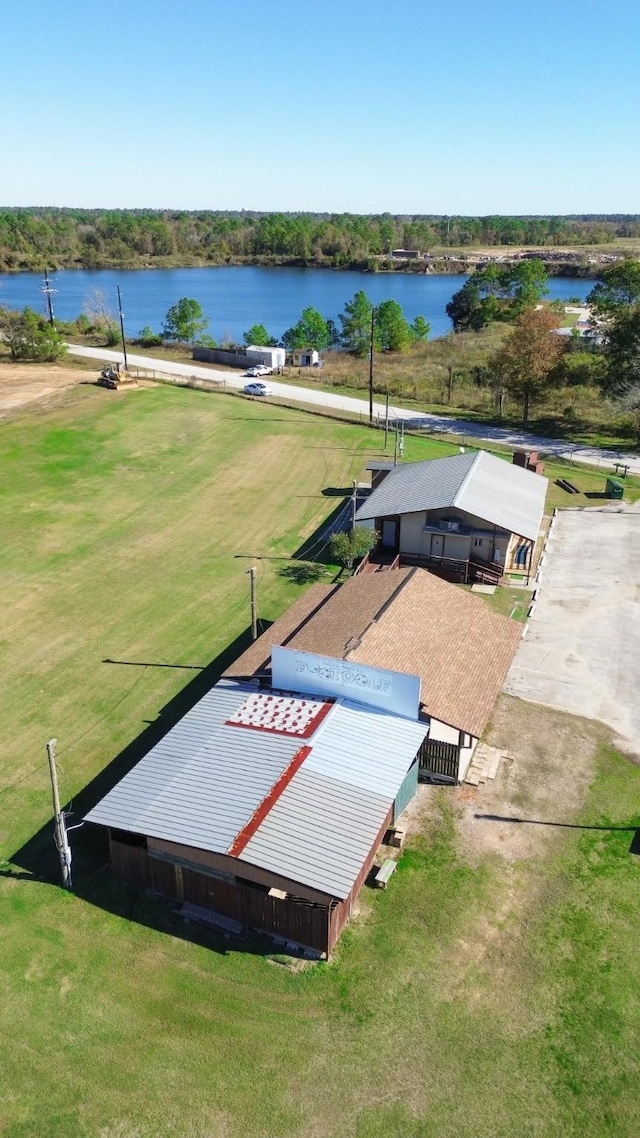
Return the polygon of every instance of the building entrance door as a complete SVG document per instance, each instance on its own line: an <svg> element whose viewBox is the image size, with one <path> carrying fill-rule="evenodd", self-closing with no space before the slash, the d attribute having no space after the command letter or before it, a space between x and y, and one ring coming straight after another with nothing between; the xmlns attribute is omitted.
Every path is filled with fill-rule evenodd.
<svg viewBox="0 0 640 1138"><path fill-rule="evenodd" d="M398 552L398 536L399 524L397 519L385 519L382 523L382 548L388 551Z"/></svg>

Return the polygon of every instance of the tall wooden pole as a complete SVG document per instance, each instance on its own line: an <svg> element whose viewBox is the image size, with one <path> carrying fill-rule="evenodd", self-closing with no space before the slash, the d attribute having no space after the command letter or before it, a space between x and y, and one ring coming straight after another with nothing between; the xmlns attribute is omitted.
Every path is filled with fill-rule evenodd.
<svg viewBox="0 0 640 1138"><path fill-rule="evenodd" d="M258 622L257 611L256 588L256 580L257 570L255 566L248 570L250 577L250 590L251 612L252 640L255 641L258 636Z"/></svg>
<svg viewBox="0 0 640 1138"><path fill-rule="evenodd" d="M128 369L125 335L121 297L120 286L117 284L117 289L119 313L124 361L124 367L125 373Z"/></svg>
<svg viewBox="0 0 640 1138"><path fill-rule="evenodd" d="M356 527L356 521L357 499L357 484L356 480L353 480L352 508L352 532Z"/></svg>
<svg viewBox="0 0 640 1138"><path fill-rule="evenodd" d="M369 359L369 423L373 426L373 385L374 363L374 343L375 321L376 309L372 306L371 317L370 346Z"/></svg>
<svg viewBox="0 0 640 1138"><path fill-rule="evenodd" d="M44 274L45 284L44 289L48 310L48 317L50 325L54 326L54 319L52 303L52 295L53 289L50 283L47 270L45 267Z"/></svg>
<svg viewBox="0 0 640 1138"><path fill-rule="evenodd" d="M72 887L71 868L71 853L68 841L64 816L60 804L55 756L56 739L50 739L46 745L51 777L53 802L55 819L54 824L54 838L60 861L63 886L70 891Z"/></svg>
<svg viewBox="0 0 640 1138"><path fill-rule="evenodd" d="M389 419L389 391L387 387L386 395L385 416L385 434L384 449L386 452L388 443Z"/></svg>

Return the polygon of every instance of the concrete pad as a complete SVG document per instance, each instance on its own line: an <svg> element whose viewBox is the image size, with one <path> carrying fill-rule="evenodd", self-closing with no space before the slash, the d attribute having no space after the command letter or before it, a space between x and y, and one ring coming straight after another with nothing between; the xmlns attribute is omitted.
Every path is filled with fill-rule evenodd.
<svg viewBox="0 0 640 1138"><path fill-rule="evenodd" d="M483 594L488 595L493 595L496 590L497 585L492 585L476 583L471 586L471 592Z"/></svg>
<svg viewBox="0 0 640 1138"><path fill-rule="evenodd" d="M607 723L617 732L620 747L640 756L640 700L637 693L640 667L640 508L617 506L559 512L554 526L554 541L547 551L544 572L526 637L520 644L504 687L509 694Z"/></svg>

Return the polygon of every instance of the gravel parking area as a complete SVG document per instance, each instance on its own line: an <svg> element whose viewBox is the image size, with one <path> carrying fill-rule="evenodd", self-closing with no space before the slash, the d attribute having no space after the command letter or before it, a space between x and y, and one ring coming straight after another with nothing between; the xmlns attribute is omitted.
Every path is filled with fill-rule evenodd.
<svg viewBox="0 0 640 1138"><path fill-rule="evenodd" d="M622 507L617 503L597 509L559 512L553 526L542 569L539 591L526 638L520 644L504 688L509 694L604 722L616 731L618 747L640 757L640 702L637 679L640 674L640 505Z"/></svg>

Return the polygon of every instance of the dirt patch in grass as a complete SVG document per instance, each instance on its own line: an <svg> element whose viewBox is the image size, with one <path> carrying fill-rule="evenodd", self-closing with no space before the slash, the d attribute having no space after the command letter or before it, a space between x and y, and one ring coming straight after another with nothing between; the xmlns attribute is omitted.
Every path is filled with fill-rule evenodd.
<svg viewBox="0 0 640 1138"><path fill-rule="evenodd" d="M456 802L461 848L474 865L486 854L496 854L511 863L541 855L565 823L571 823L582 806L594 776L597 747L606 734L605 730L581 719L502 695L498 702L487 740L492 745L508 751L509 757L501 762L496 778L477 788L463 787Z"/></svg>
<svg viewBox="0 0 640 1138"><path fill-rule="evenodd" d="M0 363L0 418L4 418L6 414L34 401L50 396L78 383L95 381L96 372L87 370L70 370L60 365L44 364L16 364Z"/></svg>

